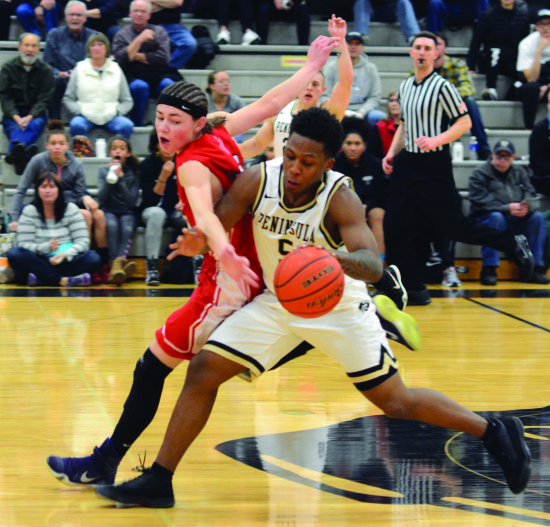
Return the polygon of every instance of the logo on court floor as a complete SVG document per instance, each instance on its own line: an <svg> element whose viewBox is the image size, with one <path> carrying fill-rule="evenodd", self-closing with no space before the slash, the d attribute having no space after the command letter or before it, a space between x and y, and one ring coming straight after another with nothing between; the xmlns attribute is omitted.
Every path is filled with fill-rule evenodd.
<svg viewBox="0 0 550 527"><path fill-rule="evenodd" d="M528 523L547 524L549 517L547 504L550 494L550 406L542 409L504 412L478 412L485 417L516 415L524 424L527 442L533 458L530 484L520 498L509 491L500 468L491 458L479 440L471 436L412 421L392 420L383 416L368 416L325 427L305 431L258 436L229 441L216 446L218 451L242 463L276 476L360 502L393 505L430 505L452 508L479 514L494 515Z"/></svg>

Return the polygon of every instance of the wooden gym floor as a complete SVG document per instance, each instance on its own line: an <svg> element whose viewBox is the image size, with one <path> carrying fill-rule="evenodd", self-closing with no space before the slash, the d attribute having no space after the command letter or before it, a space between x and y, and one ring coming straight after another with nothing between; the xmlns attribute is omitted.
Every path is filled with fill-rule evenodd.
<svg viewBox="0 0 550 527"><path fill-rule="evenodd" d="M185 287L145 288L141 282L114 289L107 287L80 291L2 286L0 290L0 526L312 526L504 526L550 525L550 288L501 281L496 289L482 288L478 282L467 282L456 291L439 287L432 289L433 303L426 307L410 307L407 311L417 318L423 334L423 349L415 353L395 344L403 378L409 386L435 388L483 415L509 413L522 417L533 456L533 472L529 489L518 497L510 493L479 442L460 434L406 421L389 421L358 394L335 363L314 351L250 385L236 378L221 388L211 420L184 459L174 479L177 507L167 510L117 509L90 491L63 486L50 475L44 462L48 455L87 455L112 432L130 386L135 363L167 316L185 301L191 290ZM156 419L123 460L117 482L136 476L132 470L147 451L146 465L152 464L185 375L185 365L169 377Z"/></svg>

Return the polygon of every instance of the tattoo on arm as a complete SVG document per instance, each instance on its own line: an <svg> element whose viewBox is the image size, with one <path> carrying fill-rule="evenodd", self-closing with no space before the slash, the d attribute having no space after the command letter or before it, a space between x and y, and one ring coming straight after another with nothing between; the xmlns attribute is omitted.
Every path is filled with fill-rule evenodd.
<svg viewBox="0 0 550 527"><path fill-rule="evenodd" d="M379 281L382 271L382 264L378 255L368 250L361 250L351 253L347 253L338 251L334 253L335 256L340 263L345 274L355 279L364 281L368 283L373 283Z"/></svg>

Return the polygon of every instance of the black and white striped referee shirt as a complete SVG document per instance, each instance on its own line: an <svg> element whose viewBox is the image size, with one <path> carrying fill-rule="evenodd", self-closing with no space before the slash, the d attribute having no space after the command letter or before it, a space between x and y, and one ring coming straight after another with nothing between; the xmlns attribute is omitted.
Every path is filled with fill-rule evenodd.
<svg viewBox="0 0 550 527"><path fill-rule="evenodd" d="M452 123L458 118L468 114L467 107L456 88L448 81L434 71L419 83L416 82L414 75L402 82L398 91L401 107L401 118L404 122L404 129L405 133L404 144L405 150L416 153L423 153L415 143L420 136L434 137L447 130ZM445 146L439 146L434 151L442 151Z"/></svg>

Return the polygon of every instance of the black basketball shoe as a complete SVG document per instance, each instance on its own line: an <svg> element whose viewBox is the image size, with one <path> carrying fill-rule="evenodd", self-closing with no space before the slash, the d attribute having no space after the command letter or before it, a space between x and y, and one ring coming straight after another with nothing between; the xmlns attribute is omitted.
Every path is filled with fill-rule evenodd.
<svg viewBox="0 0 550 527"><path fill-rule="evenodd" d="M381 279L377 283L373 284L379 292L389 297L395 304L399 310L403 311L407 305L408 297L407 292L401 280L401 275L399 269L394 265L389 265L384 271Z"/></svg>
<svg viewBox="0 0 550 527"><path fill-rule="evenodd" d="M509 416L498 419L488 419L489 423L488 437L483 438L484 445L493 459L499 464L503 471L509 488L516 495L524 491L529 481L531 457L530 451L525 442L523 425L521 421L516 417Z"/></svg>
<svg viewBox="0 0 550 527"><path fill-rule="evenodd" d="M118 485L108 486L96 486L95 491L100 495L116 502L117 506L128 507L169 508L175 506L175 501L171 479L162 478L153 473L151 469L146 469L143 474L136 478Z"/></svg>

